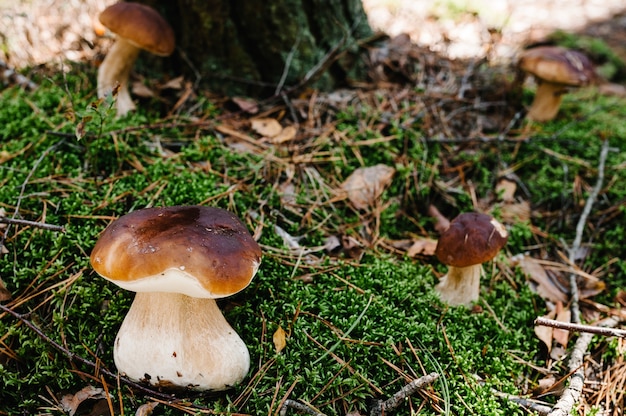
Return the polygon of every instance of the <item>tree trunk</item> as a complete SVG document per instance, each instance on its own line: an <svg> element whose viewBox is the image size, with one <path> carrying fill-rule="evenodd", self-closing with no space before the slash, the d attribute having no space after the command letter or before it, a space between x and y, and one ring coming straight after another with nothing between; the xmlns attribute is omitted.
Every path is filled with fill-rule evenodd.
<svg viewBox="0 0 626 416"><path fill-rule="evenodd" d="M177 50L169 61L179 71L199 80L213 91L229 94L268 95L274 94L278 87L289 88L308 78L307 74L316 73L310 85L322 89L337 88L352 79L361 79L364 73L364 62L359 56L361 42L373 35L360 0L269 0L257 1L235 0L141 0L160 11L173 27L177 36ZM324 70L315 71L321 63Z"/></svg>

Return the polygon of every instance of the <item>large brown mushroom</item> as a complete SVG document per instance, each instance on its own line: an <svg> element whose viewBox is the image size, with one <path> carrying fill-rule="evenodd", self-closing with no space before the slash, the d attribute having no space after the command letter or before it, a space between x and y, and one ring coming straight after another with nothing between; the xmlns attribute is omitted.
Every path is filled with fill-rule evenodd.
<svg viewBox="0 0 626 416"><path fill-rule="evenodd" d="M587 56L580 52L556 46L543 46L529 49L523 52L519 58L518 65L521 70L534 76L538 84L535 96L527 115L528 119L540 122L548 121L555 118L559 110L563 95L567 92L569 88L586 86L596 81L597 76L593 65Z"/></svg>
<svg viewBox="0 0 626 416"><path fill-rule="evenodd" d="M132 67L141 49L160 56L169 56L175 49L175 36L172 28L157 11L148 6L142 4L129 2L119 2L105 9L99 16L100 23L117 35L116 41L99 68L98 73L98 97L102 98L111 93L115 87L119 85L116 104L118 117L122 116L135 109L135 105L132 100L128 88L128 81Z"/></svg>
<svg viewBox="0 0 626 416"><path fill-rule="evenodd" d="M462 213L451 221L450 225L440 236L435 253L438 259L443 263L449 266L448 271L440 280L436 288L442 300L453 306L463 305L467 306L479 299L480 287L480 279L483 273L482 263L491 260L505 244L508 238L508 233L502 224L487 214L477 213Z"/></svg>
<svg viewBox="0 0 626 416"><path fill-rule="evenodd" d="M250 361L247 347L220 312L215 299L235 294L248 286L260 265L261 249L235 214L221 209L198 206L175 206L171 207L142 209L122 216L107 227L93 249L90 259L93 267L98 274L123 288L137 293L117 335L114 346L114 358L118 371L137 381L144 381L156 386L186 388L197 390L223 390L240 382L248 372Z"/></svg>

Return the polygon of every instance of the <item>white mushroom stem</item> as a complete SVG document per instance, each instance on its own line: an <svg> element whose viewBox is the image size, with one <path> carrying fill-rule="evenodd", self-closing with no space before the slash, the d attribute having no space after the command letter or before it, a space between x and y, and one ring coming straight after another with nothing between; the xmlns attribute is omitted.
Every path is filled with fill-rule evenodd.
<svg viewBox="0 0 626 416"><path fill-rule="evenodd" d="M112 92L115 86L119 84L119 89L116 96L117 117L120 117L135 109L135 106L130 95L128 84L130 73L136 59L141 49L123 38L118 37L99 68L97 81L98 85L98 97L103 98Z"/></svg>
<svg viewBox="0 0 626 416"><path fill-rule="evenodd" d="M437 292L439 293L442 300L452 306L469 306L474 302L478 300L480 291L480 280L483 274L483 269L481 264L464 267L459 267L449 266L447 274L442 277L436 287Z"/></svg>
<svg viewBox="0 0 626 416"><path fill-rule="evenodd" d="M240 382L248 373L250 362L249 353L245 344L224 318L214 299L193 298L185 295L159 292L137 293L137 294L115 340L114 358L118 371L137 381L147 381L153 385L163 387L179 387L197 390L224 390Z"/></svg>
<svg viewBox="0 0 626 416"><path fill-rule="evenodd" d="M549 82L540 81L533 101L527 115L529 119L539 122L543 122L551 120L555 118L559 110L562 100L562 96L566 91L566 87L561 84L557 84Z"/></svg>

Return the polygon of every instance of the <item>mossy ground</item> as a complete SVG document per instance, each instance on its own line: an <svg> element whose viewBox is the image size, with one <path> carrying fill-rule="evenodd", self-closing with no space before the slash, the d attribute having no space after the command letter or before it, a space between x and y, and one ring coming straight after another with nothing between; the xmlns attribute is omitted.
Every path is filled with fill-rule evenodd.
<svg viewBox="0 0 626 416"><path fill-rule="evenodd" d="M329 121L340 135L321 134L300 145L310 157L294 163L294 148L266 147L262 153L235 150L209 122L201 126L194 117L217 118L225 111L200 98L193 114L165 118L157 113L158 102L144 102L137 114L116 121L106 102L93 104L93 74L77 66L65 75L39 79L40 89L31 93L9 87L0 94L0 206L11 216L65 226L65 233L14 225L5 233L8 252L0 260L0 275L14 299L8 304L66 349L115 372L111 351L116 333L133 296L95 275L87 258L100 232L115 218L133 210L151 206L202 204L221 207L236 213L258 237L264 252L263 264L251 286L234 297L220 302L226 317L251 349L252 366L248 379L231 391L158 407L154 414L210 413L276 414L283 398L305 401L328 415L367 411L373 400L389 397L412 379L434 371L440 374L439 380L398 408L399 414L518 415L527 414L515 404L497 397L493 391L524 395L539 376L528 363L543 365L547 355L533 331L533 319L545 313L544 301L529 289L521 272L508 266L508 255L531 251L555 259L564 242L572 242L583 203L598 174L596 167L602 139L610 142L605 185L590 217L584 241L590 248L583 267L589 271L600 270L608 286L599 299L608 304L625 284L624 212L626 197L626 105L617 99L584 92L566 98L558 120L542 125L523 125L503 139L458 142L426 138L420 118L392 119L372 106L345 107ZM436 237L432 219L424 215L427 204L434 201L449 216L476 209L473 196L495 199L494 185L505 170L516 175L534 209L531 222L508 224L512 236L505 251L486 269L479 309L451 308L440 303L433 288L446 268L430 256L406 257L379 243L418 235ZM116 413L131 414L150 398L110 379L100 378L96 369L74 362L7 313L0 314L0 414L63 414L57 400L90 384L101 388L106 381ZM356 168L382 163L398 170L373 213L358 212L344 199L334 197L333 190ZM371 243L359 259L330 256L322 250L303 256L288 250L274 227L281 226L304 247L321 246L329 235L350 235ZM296 186L296 203L286 210L278 185L289 179ZM286 333L286 348L278 353L271 338L280 326ZM77 127L87 133L79 140L75 135ZM411 110L412 102L402 102L403 108Z"/></svg>

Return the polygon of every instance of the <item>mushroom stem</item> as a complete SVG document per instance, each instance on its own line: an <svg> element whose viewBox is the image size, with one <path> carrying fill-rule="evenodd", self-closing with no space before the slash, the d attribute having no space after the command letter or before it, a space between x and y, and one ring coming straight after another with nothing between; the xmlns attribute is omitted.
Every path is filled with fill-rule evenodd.
<svg viewBox="0 0 626 416"><path fill-rule="evenodd" d="M131 380L144 381L159 387L185 386L194 390L225 390L241 381L248 373L250 362L249 353L245 344L224 318L214 299L194 298L180 294L156 292L138 292L128 313L124 320L116 338L114 349L114 360L119 371L126 374Z"/></svg>
<svg viewBox="0 0 626 416"><path fill-rule="evenodd" d="M472 266L462 267L449 266L447 274L442 277L436 287L437 292L439 293L442 300L453 306L469 306L474 302L478 300L480 291L480 279L483 274L483 269L481 264L471 265Z"/></svg>
<svg viewBox="0 0 626 416"><path fill-rule="evenodd" d="M563 94L566 92L566 87L561 84L557 84L549 82L540 81L533 101L527 115L528 119L539 122L543 122L551 120L555 118L559 110L561 103Z"/></svg>
<svg viewBox="0 0 626 416"><path fill-rule="evenodd" d="M120 117L135 109L135 106L130 95L128 87L128 82L131 70L140 51L137 47L123 38L118 37L116 41L100 66L98 72L98 97L102 98L111 93L115 86L119 83L119 88L116 98L117 116Z"/></svg>

